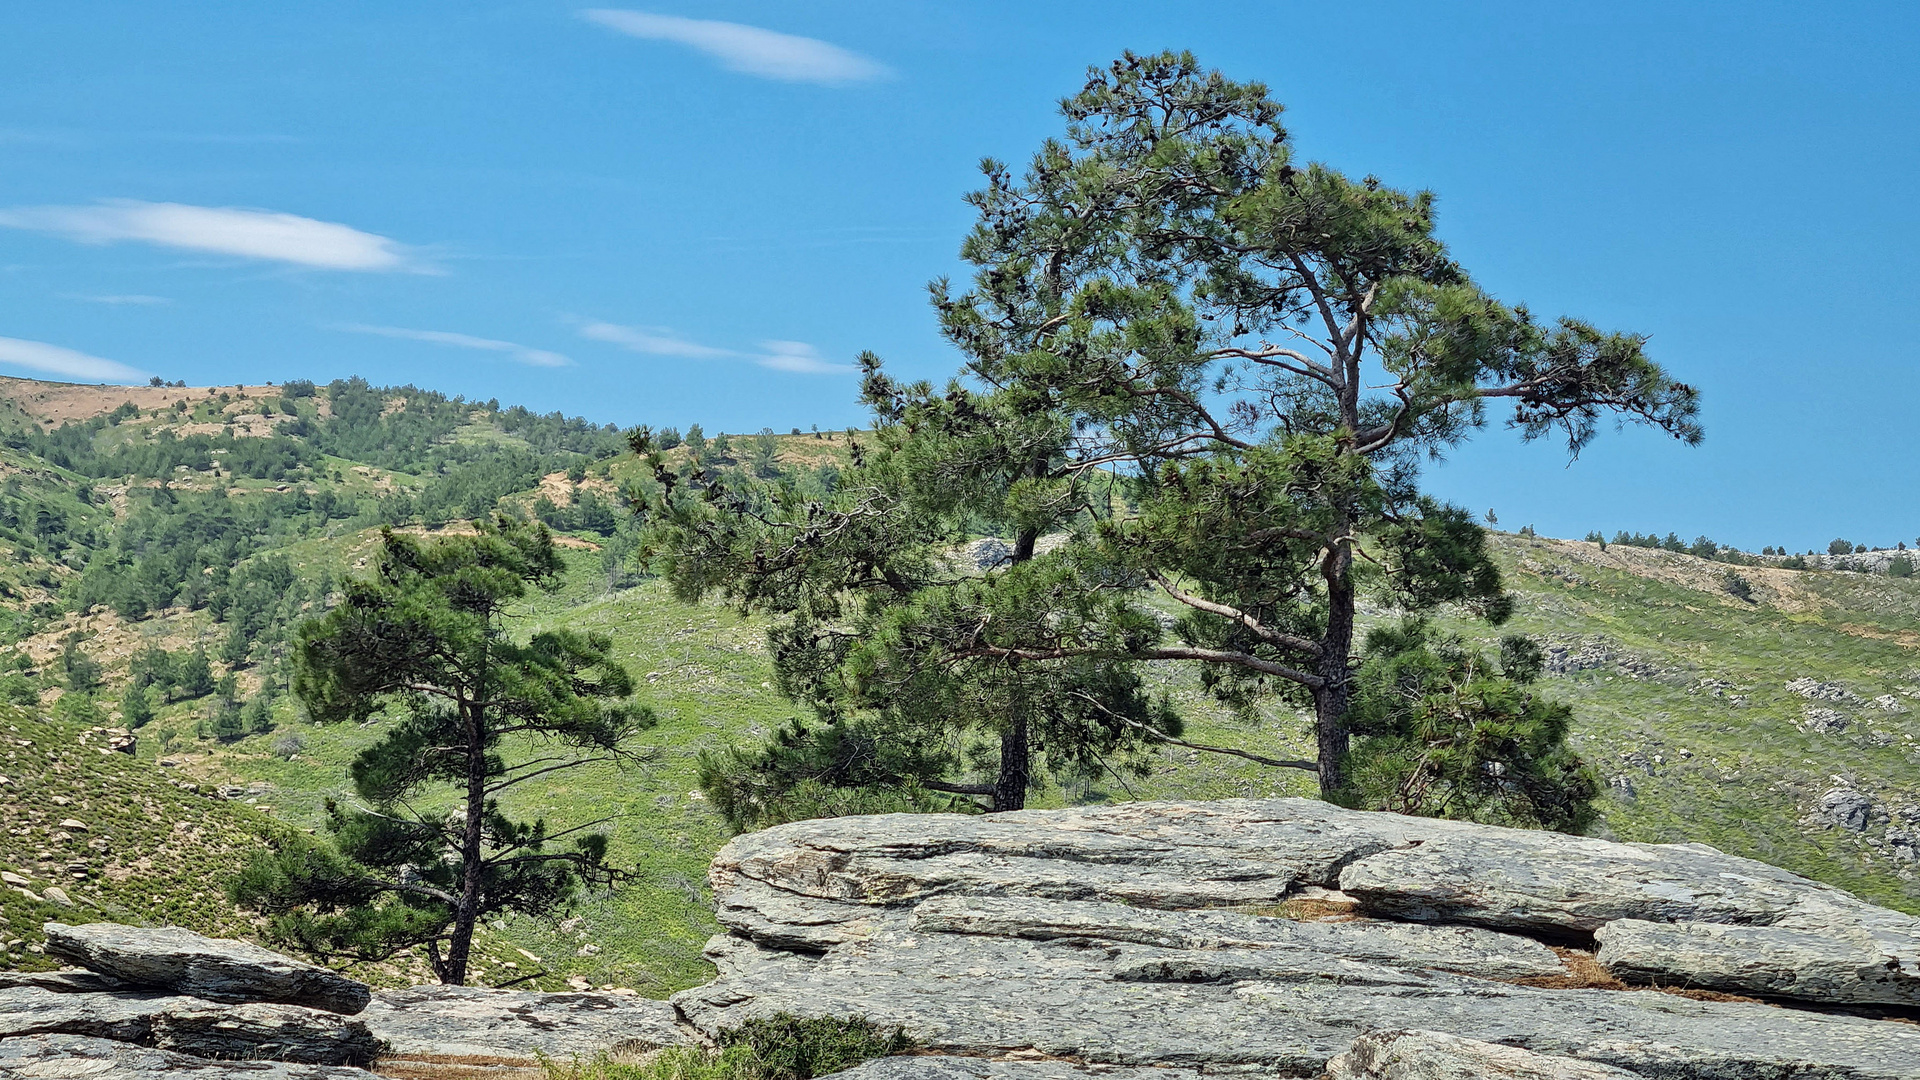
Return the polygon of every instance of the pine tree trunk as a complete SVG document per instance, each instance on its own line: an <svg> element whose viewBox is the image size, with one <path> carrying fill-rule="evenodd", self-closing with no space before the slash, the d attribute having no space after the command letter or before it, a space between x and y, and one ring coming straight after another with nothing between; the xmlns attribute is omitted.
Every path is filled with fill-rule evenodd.
<svg viewBox="0 0 1920 1080"><path fill-rule="evenodd" d="M994 787L994 812L1000 812L1023 809L1030 780L1031 760L1028 725L1024 717L1013 721L1001 737L1001 759L999 772Z"/></svg>
<svg viewBox="0 0 1920 1080"><path fill-rule="evenodd" d="M993 812L1023 809L1032 771L1029 725L1025 715L1013 717L1001 737L1000 768L994 784ZM1032 559L1037 545L1039 530L1029 529L1017 533L1009 562L1016 565ZM1035 466L1036 470L1043 466L1042 462Z"/></svg>
<svg viewBox="0 0 1920 1080"><path fill-rule="evenodd" d="M479 705L468 706L466 721L467 781L464 828L461 846L462 873L461 892L455 910L445 971L439 974L444 985L464 985L473 936L479 913L484 866L482 861L483 817L485 808L486 768L484 721L479 714Z"/></svg>
<svg viewBox="0 0 1920 1080"><path fill-rule="evenodd" d="M1351 550L1348 544L1337 542L1322 567L1327 584L1328 612L1326 630L1321 642L1323 649L1317 672L1324 684L1313 692L1320 794L1323 799L1330 799L1344 788L1344 760L1351 744L1346 718L1350 698L1349 667L1352 654L1355 614L1355 593L1351 575Z"/></svg>

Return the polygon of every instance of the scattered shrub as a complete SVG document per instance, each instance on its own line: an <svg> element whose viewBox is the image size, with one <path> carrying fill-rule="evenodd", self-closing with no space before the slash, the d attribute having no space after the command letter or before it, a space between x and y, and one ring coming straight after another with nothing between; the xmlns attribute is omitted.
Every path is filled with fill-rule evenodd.
<svg viewBox="0 0 1920 1080"><path fill-rule="evenodd" d="M904 1053L917 1047L898 1027L889 1032L864 1018L800 1018L783 1013L747 1021L741 1028L720 1032L718 1051L699 1047L669 1048L642 1062L623 1062L604 1055L587 1062L542 1060L550 1080L807 1080L848 1069L867 1060Z"/></svg>
<svg viewBox="0 0 1920 1080"><path fill-rule="evenodd" d="M1898 578L1910 578L1914 576L1915 566L1911 557L1903 554L1895 557L1889 563L1888 571L1891 576Z"/></svg>

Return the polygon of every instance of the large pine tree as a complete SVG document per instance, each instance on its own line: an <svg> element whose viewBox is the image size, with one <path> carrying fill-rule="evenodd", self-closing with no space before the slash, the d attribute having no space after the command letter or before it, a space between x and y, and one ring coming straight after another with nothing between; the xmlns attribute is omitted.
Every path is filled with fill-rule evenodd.
<svg viewBox="0 0 1920 1080"><path fill-rule="evenodd" d="M1643 338L1502 303L1477 286L1434 234L1434 198L1298 160L1267 89L1202 70L1189 54L1124 55L1063 104L1066 136L1045 143L1022 175L989 160L963 256L978 268L970 287L932 286L943 332L965 357L963 376L945 387L894 382L867 356L864 395L876 418L874 448L830 500L805 502L775 489L731 490L700 473L663 489L651 508L654 549L685 596L720 590L746 605L791 616L775 636L786 687L837 725L855 715L892 719L874 730L940 747L943 731L994 731L1001 742L991 808L1019 806L1010 789L1032 782L1036 730L1049 729L1046 753L1106 752L1125 740L1175 740L1177 721L1140 699L1141 665L1191 664L1219 697L1240 706L1275 696L1311 713L1317 752L1309 767L1326 798L1359 799L1349 784L1360 596L1413 617L1443 607L1503 622L1512 604L1472 515L1421 493L1417 470L1484 427L1496 406L1525 440L1554 437L1576 455L1607 421L1644 424L1697 443L1697 394L1647 357ZM1490 695L1525 737L1459 740L1466 774L1564 777L1570 799L1590 786L1575 762L1562 760L1564 722L1505 693ZM1450 800L1486 816L1578 827L1544 787L1540 798ZM1010 558L984 575L959 574L940 556L971 531L1008 537ZM953 678L1005 682L1004 700L939 692ZM1509 678L1497 668L1420 665L1437 680ZM1184 614L1169 631L1141 613L1142 589ZM1408 728L1375 698L1368 722L1383 740ZM921 764L964 771L963 755L917 755ZM1412 629L1381 642L1432 654Z"/></svg>

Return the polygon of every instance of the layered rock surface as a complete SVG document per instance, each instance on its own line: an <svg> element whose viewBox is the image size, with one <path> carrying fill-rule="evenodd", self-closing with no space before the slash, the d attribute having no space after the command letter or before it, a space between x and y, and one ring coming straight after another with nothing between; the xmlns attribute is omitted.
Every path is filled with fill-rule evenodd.
<svg viewBox="0 0 1920 1080"><path fill-rule="evenodd" d="M267 1060L215 1061L184 1054L109 1040L70 1035L34 1035L0 1040L0 1077L39 1080L86 1077L90 1080L305 1080L378 1080L373 1074L360 1068L293 1064Z"/></svg>
<svg viewBox="0 0 1920 1080"><path fill-rule="evenodd" d="M484 1056L494 1058L531 1058L537 1054L563 1060L575 1055L587 1058L604 1051L676 1046L693 1040L680 1024L677 1011L666 1002L610 993L547 993L455 986L419 986L407 989L379 992L361 1017L390 1054L420 1057Z"/></svg>
<svg viewBox="0 0 1920 1080"><path fill-rule="evenodd" d="M213 1002L260 1002L290 1004L350 1015L361 1011L370 1001L369 986L320 967L298 961L243 941L210 938L179 928L136 928L106 922L72 926L50 921L45 927L47 953L136 987L161 988Z"/></svg>
<svg viewBox="0 0 1920 1080"><path fill-rule="evenodd" d="M1833 1011L1837 1006L1911 1007L1916 1001L1920 922L1776 869L1696 845L1637 845L1346 810L1307 800L1244 800L967 816L886 816L801 822L738 838L716 857L711 875L726 933L708 945L720 977L673 1000L708 1035L763 1014L856 1015L904 1027L941 1054L990 1056L1032 1051L1093 1067L1251 1069L1277 1076L1316 1076L1370 1032L1418 1029L1564 1059L1566 1077L1629 1075L1707 1080L1920 1078L1920 1026ZM1586 989L1553 949L1600 941L1599 961L1620 979L1769 998L1762 1001L1702 1000L1649 990ZM1323 912L1350 900L1356 919L1332 922L1272 918L1304 894Z"/></svg>
<svg viewBox="0 0 1920 1080"><path fill-rule="evenodd" d="M93 924L77 927L48 924L48 940L62 942L61 952L97 969L37 973L0 973L0 1077L125 1076L186 1072L211 1080L352 1080L377 1059L518 1061L531 1065L539 1054L561 1059L627 1048L642 1050L697 1041L670 1004L619 994L547 994L480 988L429 986L371 994L364 985L242 942L207 939L179 930ZM263 999L291 997L332 1005L355 1005L357 1015ZM216 1001L188 990L215 992Z"/></svg>

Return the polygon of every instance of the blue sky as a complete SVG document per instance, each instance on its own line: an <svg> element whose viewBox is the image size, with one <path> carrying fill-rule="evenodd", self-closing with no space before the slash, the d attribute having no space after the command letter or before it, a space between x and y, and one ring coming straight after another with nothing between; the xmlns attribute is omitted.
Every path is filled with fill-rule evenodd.
<svg viewBox="0 0 1920 1080"><path fill-rule="evenodd" d="M197 384L361 375L625 424L703 422L710 431L860 424L848 360L870 347L905 374L941 377L956 366L924 302L927 279L953 273L979 157L1021 160L1059 125L1053 103L1121 49L1193 48L1206 63L1273 87L1303 156L1439 195L1441 233L1472 272L1499 297L1649 335L1654 355L1705 392L1706 445L1688 450L1640 431L1603 437L1577 461L1494 429L1429 477L1438 494L1556 536L1628 527L1806 549L1838 536L1884 544L1920 537L1914 446L1920 386L1920 111L1915 98L1920 9L1905 4L811 3L717 2L606 8L560 3L10 3L0 66L0 373L153 374Z"/></svg>

